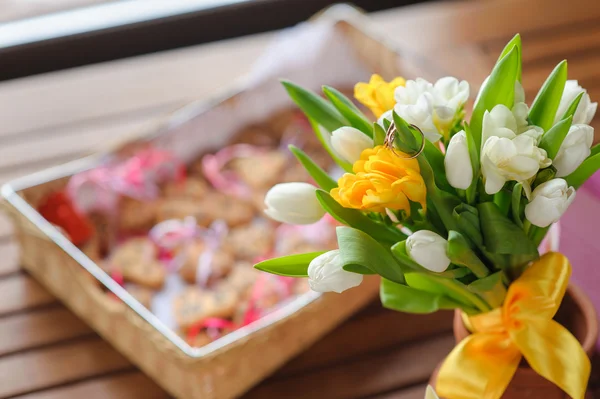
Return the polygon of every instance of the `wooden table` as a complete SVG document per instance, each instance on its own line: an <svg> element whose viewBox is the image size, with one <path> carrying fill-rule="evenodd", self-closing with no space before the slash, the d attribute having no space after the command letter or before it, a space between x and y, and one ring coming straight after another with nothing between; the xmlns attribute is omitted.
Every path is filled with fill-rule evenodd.
<svg viewBox="0 0 600 399"><path fill-rule="evenodd" d="M162 116L191 100L209 96L245 72L274 35L264 34L244 38L33 77L0 83L0 182L79 157L128 132L152 123ZM503 45L516 32L522 32L524 45L524 84L530 101L552 67L563 58L569 58L569 76L578 79L596 101L600 98L600 2L596 0L564 2L560 0L488 0L484 1L432 3L374 14L373 18L396 42L420 52L427 52L450 72L478 84L483 80ZM0 393L0 397L55 398L161 398L167 395L60 304L37 283L19 269L17 247L12 238L10 223L0 214ZM309 397L314 398L348 398L367 397L393 399L422 398L424 384L434 366L454 345L450 333L450 314L444 313L426 317L408 316L385 311L375 302L248 394L249 398ZM593 123L598 129L600 119L596 118ZM594 377L592 384L600 387Z"/></svg>

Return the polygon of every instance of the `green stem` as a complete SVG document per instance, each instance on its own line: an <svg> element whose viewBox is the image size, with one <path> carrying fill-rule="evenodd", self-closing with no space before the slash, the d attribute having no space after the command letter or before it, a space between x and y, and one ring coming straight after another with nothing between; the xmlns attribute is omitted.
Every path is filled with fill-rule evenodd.
<svg viewBox="0 0 600 399"><path fill-rule="evenodd" d="M523 229L525 233L525 234L529 234L531 227L532 226L530 221L526 219L523 223Z"/></svg>

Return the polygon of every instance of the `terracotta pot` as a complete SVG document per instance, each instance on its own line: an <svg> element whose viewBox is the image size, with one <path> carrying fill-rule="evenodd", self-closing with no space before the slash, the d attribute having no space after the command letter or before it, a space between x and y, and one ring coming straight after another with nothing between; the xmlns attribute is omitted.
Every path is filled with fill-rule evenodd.
<svg viewBox="0 0 600 399"><path fill-rule="evenodd" d="M598 321L596 312L593 305L587 295L574 284L570 282L567 292L555 318L559 323L568 328L579 341L590 359L593 353L598 336ZM502 398L507 399L564 399L569 398L561 389L536 373L528 366L527 362L523 360ZM471 333L464 327L460 311L455 311L453 324L454 334L457 344ZM434 372L430 380L430 384L435 387L437 376L441 363Z"/></svg>

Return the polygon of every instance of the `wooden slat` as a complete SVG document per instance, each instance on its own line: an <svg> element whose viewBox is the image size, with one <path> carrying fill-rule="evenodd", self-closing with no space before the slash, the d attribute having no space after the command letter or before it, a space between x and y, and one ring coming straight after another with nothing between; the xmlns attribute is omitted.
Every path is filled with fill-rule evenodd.
<svg viewBox="0 0 600 399"><path fill-rule="evenodd" d="M423 399L425 395L426 384L418 386L387 393L371 397L370 399Z"/></svg>
<svg viewBox="0 0 600 399"><path fill-rule="evenodd" d="M244 398L284 398L288 399L301 398L326 398L330 399L345 398L360 398L425 382L437 364L452 348L455 340L449 334L413 343L393 347L348 360L334 367L313 369L306 373L279 379L274 378L268 380L248 393ZM361 341L362 337L355 337L356 341Z"/></svg>
<svg viewBox="0 0 600 399"><path fill-rule="evenodd" d="M600 16L600 2L592 0L571 0L566 7L563 0L529 0L525 3L521 0L490 0L482 1L427 2L419 5L374 14L378 28L393 40L416 51L427 52L436 49L484 43L509 37L518 32L525 34L538 31L549 31L566 27L576 30L582 24L593 24Z"/></svg>
<svg viewBox="0 0 600 399"><path fill-rule="evenodd" d="M17 274L4 279L0 280L0 316L20 311L33 309L38 307L55 303L56 299L38 283L28 275L24 274Z"/></svg>
<svg viewBox="0 0 600 399"><path fill-rule="evenodd" d="M307 351L296 358L278 372L277 378L337 363L385 348L393 347L412 340L451 331L452 319L452 312L440 312L428 316L405 314L384 310L365 317L353 318L348 321L318 342Z"/></svg>
<svg viewBox="0 0 600 399"><path fill-rule="evenodd" d="M569 79L576 79L584 87L592 86L596 84L600 83L600 52L584 57L572 59L568 59L568 73ZM533 101L535 95L555 66L552 64L535 64L535 65L523 67L523 83L527 96L528 101Z"/></svg>
<svg viewBox="0 0 600 399"><path fill-rule="evenodd" d="M566 58L586 56L592 51L597 51L600 46L600 26L597 21L592 21L591 23L579 24L576 28L572 25L564 27L563 29L554 29L530 34L526 33L522 35L523 47L522 61L525 66L536 63L543 63L556 64L561 60ZM511 36L504 37L506 38L489 43L484 46L490 57L494 62Z"/></svg>
<svg viewBox="0 0 600 399"><path fill-rule="evenodd" d="M17 242L13 240L0 240L0 279L6 276L17 272L20 270L19 263L19 248Z"/></svg>
<svg viewBox="0 0 600 399"><path fill-rule="evenodd" d="M34 17L46 14L90 5L105 2L114 1L116 0L56 0L50 1L38 0L32 1L10 0L3 0L0 4L0 22L5 22Z"/></svg>
<svg viewBox="0 0 600 399"><path fill-rule="evenodd" d="M46 345L63 342L70 339L93 334L92 330L72 313L62 306L58 306L51 309L44 309L40 311L18 314L0 319L0 356L4 356L11 353L30 349Z"/></svg>
<svg viewBox="0 0 600 399"><path fill-rule="evenodd" d="M12 222L6 214L2 211L0 211L0 240L5 240L12 236L13 231L13 227Z"/></svg>
<svg viewBox="0 0 600 399"><path fill-rule="evenodd" d="M0 396L3 397L28 393L106 373L130 369L131 367L127 360L111 348L108 343L98 338L92 338L71 343L0 358Z"/></svg>
<svg viewBox="0 0 600 399"><path fill-rule="evenodd" d="M94 65L0 83L0 119L2 123L0 135L10 135L37 130L56 128L85 121L92 122L140 111L168 107L175 108L197 99L208 98L220 90L231 85L233 80L248 72L249 66L255 61L272 38L274 34L263 34L253 36L143 56L111 62L108 69L104 64Z"/></svg>
<svg viewBox="0 0 600 399"><path fill-rule="evenodd" d="M120 398L127 399L166 399L170 397L149 378L140 372L136 371L103 377L92 380L22 396L17 397L20 399L112 399Z"/></svg>
<svg viewBox="0 0 600 399"><path fill-rule="evenodd" d="M17 139L0 139L0 171L9 171L13 168L28 164L34 164L58 158L65 159L76 159L92 152L106 147L117 139L122 140L134 133L145 130L155 125L160 121L162 116L173 110L172 106L138 113L125 117L109 119L98 124L67 126L45 131L38 131L28 134L19 134ZM31 148L36 148L36 151L31 151Z"/></svg>

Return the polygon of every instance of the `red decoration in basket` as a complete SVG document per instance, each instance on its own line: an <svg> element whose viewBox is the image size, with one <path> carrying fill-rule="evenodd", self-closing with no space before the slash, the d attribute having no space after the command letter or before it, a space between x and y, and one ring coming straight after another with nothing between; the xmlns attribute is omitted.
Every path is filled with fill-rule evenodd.
<svg viewBox="0 0 600 399"><path fill-rule="evenodd" d="M171 180L178 182L183 181L186 176L184 164L170 152L149 147L138 152L133 156L121 162L102 166L79 173L71 178L67 187L67 191L79 210L85 213L96 211L109 214L115 213L120 195L143 201L154 199L159 195L159 183Z"/></svg>
<svg viewBox="0 0 600 399"><path fill-rule="evenodd" d="M91 238L93 231L92 227L88 219L77 211L68 196L63 192L57 192L49 195L43 203L38 208L39 213L48 221L62 228L68 235L73 244L77 245L81 245Z"/></svg>

